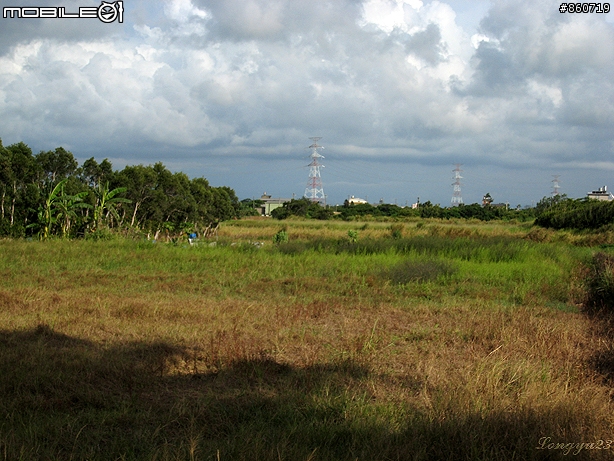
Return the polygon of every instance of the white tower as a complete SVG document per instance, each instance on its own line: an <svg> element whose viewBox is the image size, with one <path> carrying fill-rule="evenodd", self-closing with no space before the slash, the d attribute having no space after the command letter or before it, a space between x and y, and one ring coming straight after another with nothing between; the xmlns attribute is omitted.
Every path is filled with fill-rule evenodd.
<svg viewBox="0 0 614 461"><path fill-rule="evenodd" d="M460 180L462 177L460 174L462 170L460 168L461 164L456 164L456 168L452 171L456 174L454 177L455 181L452 185L454 186L454 190L451 202L453 206L457 206L463 203L461 191L461 184Z"/></svg>
<svg viewBox="0 0 614 461"><path fill-rule="evenodd" d="M312 151L310 156L311 160L310 165L309 179L304 196L314 202L325 202L325 197L321 180L320 167L325 167L319 163L319 159L324 157L318 153L318 149L324 149L323 146L318 145L317 142L322 137L309 137L314 142L308 147Z"/></svg>
<svg viewBox="0 0 614 461"><path fill-rule="evenodd" d="M560 195L560 186L559 179L560 175L551 175L555 178L551 181L553 184L553 189L552 196L554 197Z"/></svg>

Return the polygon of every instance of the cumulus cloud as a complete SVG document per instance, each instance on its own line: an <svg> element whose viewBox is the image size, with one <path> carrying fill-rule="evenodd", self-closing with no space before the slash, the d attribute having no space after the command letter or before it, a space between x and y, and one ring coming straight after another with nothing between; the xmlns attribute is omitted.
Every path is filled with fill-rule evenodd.
<svg viewBox="0 0 614 461"><path fill-rule="evenodd" d="M96 20L2 19L3 34L0 40L0 115L3 120L2 139L21 140L48 148L60 143L92 155L121 157L130 163L147 163L154 157L191 168L195 157L242 159L289 158L308 136L323 135L339 158L436 165L463 162L519 168L572 168L603 165L612 153L611 125L614 118L614 90L610 82L614 63L614 29L602 14L560 14L556 1L524 2L504 0L493 4L474 31L461 27L455 9L461 1L381 0L343 0L312 2L305 0L168 0L156 6L142 0L126 4L124 24L104 24ZM76 0L56 1L59 6L74 7Z"/></svg>

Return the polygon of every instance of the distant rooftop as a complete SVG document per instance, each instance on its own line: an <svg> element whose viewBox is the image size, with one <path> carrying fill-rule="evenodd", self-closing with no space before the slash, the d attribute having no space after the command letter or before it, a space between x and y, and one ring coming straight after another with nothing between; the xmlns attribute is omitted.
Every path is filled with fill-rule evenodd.
<svg viewBox="0 0 614 461"><path fill-rule="evenodd" d="M603 186L598 189L591 192L587 194L587 195L589 199L594 199L604 201L610 201L614 200L614 196L609 192L607 190L607 186Z"/></svg>
<svg viewBox="0 0 614 461"><path fill-rule="evenodd" d="M348 198L348 203L353 204L364 204L368 203L367 200L362 199L354 196L355 195L353 195Z"/></svg>

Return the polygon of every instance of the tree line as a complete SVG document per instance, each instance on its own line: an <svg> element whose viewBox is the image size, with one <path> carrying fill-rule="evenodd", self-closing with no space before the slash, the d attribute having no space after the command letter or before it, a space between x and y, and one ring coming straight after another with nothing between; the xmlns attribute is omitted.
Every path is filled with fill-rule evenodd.
<svg viewBox="0 0 614 461"><path fill-rule="evenodd" d="M614 224L614 202L597 200L585 198L579 199L572 199L562 195L544 199L538 204L538 214L534 224L547 228L583 230L588 229L595 230L610 225Z"/></svg>
<svg viewBox="0 0 614 461"><path fill-rule="evenodd" d="M232 189L228 187L212 187L205 178L190 179L185 173L172 173L163 164L126 166L123 170L115 171L108 158L99 163L92 157L80 165L71 152L61 147L34 155L29 146L21 142L4 147L0 139L0 236L17 237L36 236L43 238L54 236L70 237L103 236L107 233L122 230L135 230L154 235L187 232L207 233L216 227L219 222L237 217L241 214L241 205Z"/></svg>
<svg viewBox="0 0 614 461"><path fill-rule="evenodd" d="M446 208L437 204L433 204L429 201L419 204L417 208L401 207L395 204L384 204L374 205L366 203L360 204L351 204L346 200L342 207L324 207L305 198L295 199L272 211L272 217L279 219L285 219L291 216L319 219L329 219L334 218L349 220L384 217L385 218L405 218L412 217L450 219L478 219L483 221L513 219L521 221L527 221L535 218L534 209L510 209L500 206L473 204L467 205L461 204L457 206Z"/></svg>

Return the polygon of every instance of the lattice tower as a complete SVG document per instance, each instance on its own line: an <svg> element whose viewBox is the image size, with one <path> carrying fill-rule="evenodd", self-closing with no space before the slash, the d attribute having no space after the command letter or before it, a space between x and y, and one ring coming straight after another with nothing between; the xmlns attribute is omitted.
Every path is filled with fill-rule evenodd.
<svg viewBox="0 0 614 461"><path fill-rule="evenodd" d="M560 190L559 192L560 187L559 180L560 175L551 175L555 178L551 181L553 184L553 190L552 195L553 197L556 196L560 195Z"/></svg>
<svg viewBox="0 0 614 461"><path fill-rule="evenodd" d="M460 169L461 164L455 164L456 168L452 171L456 174L454 176L455 182L452 184L454 188L453 195L451 200L452 206L457 206L463 203L462 195L461 190L461 184L460 180L463 178L460 174L463 170Z"/></svg>
<svg viewBox="0 0 614 461"><path fill-rule="evenodd" d="M310 170L309 173L309 178L304 196L314 202L324 202L325 198L321 178L320 168L325 166L319 163L319 159L325 158L317 151L325 148L317 144L321 137L309 137L313 142L308 148L312 150L310 156L311 161L309 165Z"/></svg>

